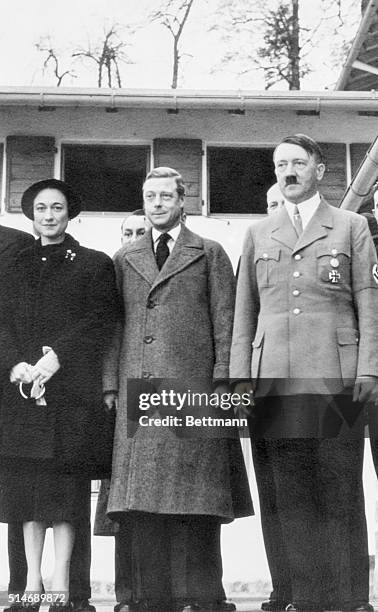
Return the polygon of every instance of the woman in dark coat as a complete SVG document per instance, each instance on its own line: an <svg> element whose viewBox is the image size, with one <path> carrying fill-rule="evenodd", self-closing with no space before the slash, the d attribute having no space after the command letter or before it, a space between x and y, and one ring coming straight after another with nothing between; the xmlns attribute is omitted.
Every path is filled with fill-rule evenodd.
<svg viewBox="0 0 378 612"><path fill-rule="evenodd" d="M50 179L32 185L22 196L23 213L33 221L35 231L40 237L34 245L23 250L15 260L0 302L0 369L5 383L0 414L0 522L23 522L25 550L28 567L26 592L42 592L41 561L46 527L53 526L55 547L55 567L51 587L54 592L68 593L69 568L76 522L84 508L89 479L106 476L111 456L108 432L110 428L102 403L101 376L102 355L117 318L117 302L112 261L106 254L85 248L65 232L69 219L80 213L80 199L65 182Z"/></svg>

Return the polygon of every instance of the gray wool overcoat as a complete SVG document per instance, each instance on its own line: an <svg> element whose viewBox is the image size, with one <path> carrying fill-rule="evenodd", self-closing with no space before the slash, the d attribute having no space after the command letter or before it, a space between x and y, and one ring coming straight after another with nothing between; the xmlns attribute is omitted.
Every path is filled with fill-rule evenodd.
<svg viewBox="0 0 378 612"><path fill-rule="evenodd" d="M159 378L174 380L181 388L198 389L198 379L207 379L206 386L215 379L228 379L234 300L234 279L231 264L222 247L216 242L202 238L183 226L171 254L160 272L157 267L152 245L151 230L141 240L118 251L114 260L119 289L124 303L124 327L116 335L104 367L104 390L117 390L119 397L115 434L112 477L107 513L117 519L118 513L133 510L156 513L213 515L226 522L253 513L246 473L239 440L220 437L214 430L209 437L186 437L172 427L140 427L135 430L130 404L127 400L127 379L136 378L146 382ZM171 407L163 414L178 415L177 411ZM134 419L143 414L136 407ZM147 413L159 413L159 407Z"/></svg>

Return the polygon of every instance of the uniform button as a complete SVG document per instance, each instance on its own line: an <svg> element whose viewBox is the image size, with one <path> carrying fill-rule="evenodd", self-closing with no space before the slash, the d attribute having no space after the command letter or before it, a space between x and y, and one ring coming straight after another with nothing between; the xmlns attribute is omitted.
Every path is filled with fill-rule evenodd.
<svg viewBox="0 0 378 612"><path fill-rule="evenodd" d="M299 278L300 276L301 275L299 271L295 271L293 274L294 279L295 278Z"/></svg>
<svg viewBox="0 0 378 612"><path fill-rule="evenodd" d="M263 259L266 260L268 259L268 254L267 253L263 253Z"/></svg>
<svg viewBox="0 0 378 612"><path fill-rule="evenodd" d="M156 303L152 300L148 300L147 304L147 308L149 309L153 309L156 305Z"/></svg>
<svg viewBox="0 0 378 612"><path fill-rule="evenodd" d="M299 308L294 308L293 310L293 314L298 315L302 312L301 311Z"/></svg>
<svg viewBox="0 0 378 612"><path fill-rule="evenodd" d="M292 295L296 297L300 295L300 291L296 289L294 291L293 289Z"/></svg>
<svg viewBox="0 0 378 612"><path fill-rule="evenodd" d="M143 371L142 374L142 378L144 379L148 379L152 377L152 374L151 373L147 371Z"/></svg>
<svg viewBox="0 0 378 612"><path fill-rule="evenodd" d="M154 338L153 336L149 335L148 335L144 337L144 343L149 344L151 344L153 342Z"/></svg>
<svg viewBox="0 0 378 612"><path fill-rule="evenodd" d="M46 257L42 257L41 259L44 263L45 261L46 263L47 259Z"/></svg>
<svg viewBox="0 0 378 612"><path fill-rule="evenodd" d="M302 256L300 254L296 254L294 257L294 259L298 261L302 259Z"/></svg>

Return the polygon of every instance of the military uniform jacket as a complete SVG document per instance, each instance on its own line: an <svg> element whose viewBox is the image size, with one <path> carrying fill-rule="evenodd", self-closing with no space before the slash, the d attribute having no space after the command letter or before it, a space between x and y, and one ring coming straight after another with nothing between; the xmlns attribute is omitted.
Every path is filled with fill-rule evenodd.
<svg viewBox="0 0 378 612"><path fill-rule="evenodd" d="M257 393L263 389L262 380L273 379L289 380L289 393L314 392L313 382L318 392L340 392L352 385L357 375L378 375L378 280L375 251L366 220L357 214L330 206L323 199L299 238L296 233L285 208L248 229L242 255L238 283L231 360L231 377L255 380ZM320 381L326 381L322 391Z"/></svg>

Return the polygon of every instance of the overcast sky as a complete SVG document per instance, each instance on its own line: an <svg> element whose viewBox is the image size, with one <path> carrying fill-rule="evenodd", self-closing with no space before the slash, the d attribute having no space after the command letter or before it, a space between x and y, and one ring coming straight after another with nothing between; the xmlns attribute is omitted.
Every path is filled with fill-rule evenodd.
<svg viewBox="0 0 378 612"><path fill-rule="evenodd" d="M99 39L105 25L142 22L148 12L159 6L159 0L34 0L0 0L2 18L0 25L0 85L55 85L50 72L42 73L43 56L34 48L41 36L50 36L57 50L65 60L61 66L69 68L69 52L88 41ZM214 12L218 0L196 0L182 40L183 48L189 55L183 59L183 75L180 81L180 86L193 89L235 89L240 88L263 89L264 83L261 76L256 73L239 77L229 68L212 73L213 66L219 63L224 47L217 33L208 31L214 20ZM164 88L171 86L171 39L167 30L155 24L140 29L132 40L133 44L129 51L130 56L135 63L122 66L123 87ZM323 89L337 79L338 71L330 70L330 40L324 40L313 53L317 67L316 72L304 81L303 89ZM76 67L81 79L65 79L63 85L68 86L96 86L95 69L90 69L91 63ZM319 0L306 0L301 16L309 22L317 20ZM358 14L358 2L354 2L354 25ZM355 24L347 33L351 36L355 28Z"/></svg>

